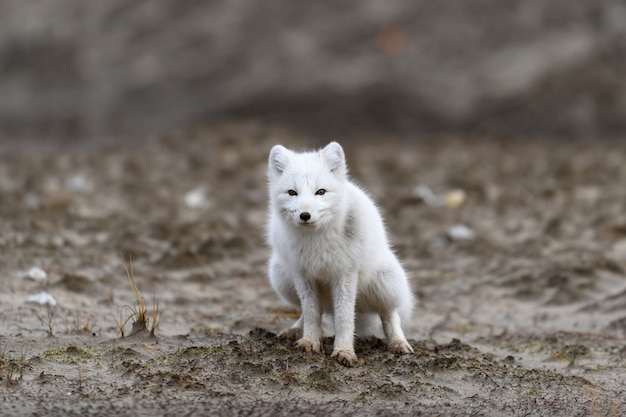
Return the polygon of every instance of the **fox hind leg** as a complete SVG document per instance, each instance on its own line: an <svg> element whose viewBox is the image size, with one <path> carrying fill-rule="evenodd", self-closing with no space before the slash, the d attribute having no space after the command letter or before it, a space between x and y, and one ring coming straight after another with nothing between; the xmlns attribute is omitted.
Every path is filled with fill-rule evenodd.
<svg viewBox="0 0 626 417"><path fill-rule="evenodd" d="M389 351L398 354L404 354L413 353L413 349L406 339L403 332L401 325L400 317L396 309L390 313L381 315L383 330L385 334Z"/></svg>
<svg viewBox="0 0 626 417"><path fill-rule="evenodd" d="M294 280L285 270L278 257L274 256L270 259L269 270L269 277L271 285L279 296L287 303L297 308L301 308L301 303L296 289ZM302 338L303 332L303 320L301 315L300 318L290 327L280 332L278 336L281 339L294 341Z"/></svg>

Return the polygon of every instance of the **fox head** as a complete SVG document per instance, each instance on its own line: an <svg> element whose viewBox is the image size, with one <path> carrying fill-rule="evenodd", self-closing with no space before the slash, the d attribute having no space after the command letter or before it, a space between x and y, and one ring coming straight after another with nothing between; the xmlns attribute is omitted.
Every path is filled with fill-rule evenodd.
<svg viewBox="0 0 626 417"><path fill-rule="evenodd" d="M343 148L336 142L332 142L321 150L314 152L297 153L289 150L280 145L273 146L269 156L268 172L271 208L285 221L297 227L312 229L318 229L333 222L337 213L343 210L344 198L344 191L347 181L347 170Z"/></svg>

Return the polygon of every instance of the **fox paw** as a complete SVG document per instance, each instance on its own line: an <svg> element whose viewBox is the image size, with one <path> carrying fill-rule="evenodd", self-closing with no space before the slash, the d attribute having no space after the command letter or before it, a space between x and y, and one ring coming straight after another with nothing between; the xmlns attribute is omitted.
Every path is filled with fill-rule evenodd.
<svg viewBox="0 0 626 417"><path fill-rule="evenodd" d="M302 328L298 328L298 327L295 328L291 327L293 328L288 328L282 331L278 334L278 338L282 340L288 340L295 341L302 338L303 334L303 332Z"/></svg>
<svg viewBox="0 0 626 417"><path fill-rule="evenodd" d="M357 360L357 356L353 350L335 350L331 356L337 360L341 364L348 367L352 367L356 364Z"/></svg>
<svg viewBox="0 0 626 417"><path fill-rule="evenodd" d="M388 350L393 353L398 354L407 354L415 352L408 342L404 340L394 339L388 346Z"/></svg>
<svg viewBox="0 0 626 417"><path fill-rule="evenodd" d="M295 344L296 347L300 349L310 353L313 352L317 353L321 353L321 347L319 341L315 343L303 338L300 338Z"/></svg>

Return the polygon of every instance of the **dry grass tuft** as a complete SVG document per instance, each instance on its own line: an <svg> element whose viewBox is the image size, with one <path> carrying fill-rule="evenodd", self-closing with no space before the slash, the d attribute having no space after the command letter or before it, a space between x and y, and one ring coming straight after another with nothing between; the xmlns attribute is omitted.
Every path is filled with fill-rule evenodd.
<svg viewBox="0 0 626 417"><path fill-rule="evenodd" d="M133 305L125 305L120 310L119 319L115 319L122 338L126 336L125 328L128 321L132 320L132 327L129 336L148 330L151 336L154 336L158 321L160 311L158 302L155 296L154 306L152 310L151 321L148 315L148 304L138 288L134 278L134 273L132 260L129 256L129 263L124 262L125 269L127 276L135 301ZM124 319L124 312L128 312L128 316Z"/></svg>

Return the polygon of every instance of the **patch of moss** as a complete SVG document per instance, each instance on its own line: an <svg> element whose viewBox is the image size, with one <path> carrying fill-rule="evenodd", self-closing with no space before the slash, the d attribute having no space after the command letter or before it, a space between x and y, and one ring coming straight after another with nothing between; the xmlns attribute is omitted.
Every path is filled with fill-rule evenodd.
<svg viewBox="0 0 626 417"><path fill-rule="evenodd" d="M365 402L366 394L367 393L362 393L353 398L354 403L355 402Z"/></svg>
<svg viewBox="0 0 626 417"><path fill-rule="evenodd" d="M573 365L579 359L588 356L590 352L589 348L583 345L565 345L560 349L554 352L554 356L558 359L564 360L569 362L569 365Z"/></svg>
<svg viewBox="0 0 626 417"><path fill-rule="evenodd" d="M537 341L530 343L527 348L528 353L532 354L536 354L540 353L545 352L547 347L544 343Z"/></svg>
<svg viewBox="0 0 626 417"><path fill-rule="evenodd" d="M516 353L526 352L530 354L538 354L546 351L547 349L546 344L540 341L533 341L528 344L524 344L506 343L498 346L499 349L504 350L511 352Z"/></svg>
<svg viewBox="0 0 626 417"><path fill-rule="evenodd" d="M101 356L101 353L93 351L89 351L81 347L72 344L65 348L49 349L43 352L43 357L49 361L66 363L71 362L85 362L97 356Z"/></svg>

